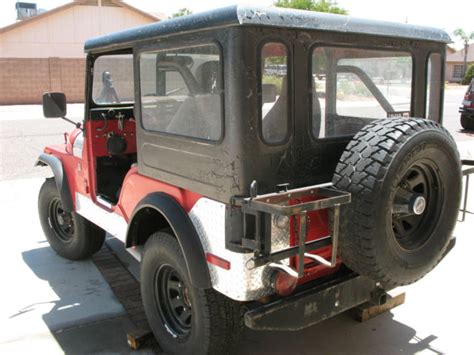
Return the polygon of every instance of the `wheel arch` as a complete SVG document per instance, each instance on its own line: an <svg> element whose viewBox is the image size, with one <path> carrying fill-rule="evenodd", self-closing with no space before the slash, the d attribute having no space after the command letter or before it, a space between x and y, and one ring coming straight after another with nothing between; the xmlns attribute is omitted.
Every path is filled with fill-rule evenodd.
<svg viewBox="0 0 474 355"><path fill-rule="evenodd" d="M38 158L34 166L49 166L53 173L57 188L59 192L63 209L68 212L74 212L74 206L67 177L64 171L63 165L60 159L55 156L50 154L42 153Z"/></svg>
<svg viewBox="0 0 474 355"><path fill-rule="evenodd" d="M177 201L165 193L159 192L154 192L144 197L139 203L132 214L127 232L125 244L127 248L140 245L144 245L151 234L159 230L170 228L177 239L185 259L188 272L193 286L203 289L207 289L212 287L206 259L200 239L190 219L184 209L179 205Z"/></svg>

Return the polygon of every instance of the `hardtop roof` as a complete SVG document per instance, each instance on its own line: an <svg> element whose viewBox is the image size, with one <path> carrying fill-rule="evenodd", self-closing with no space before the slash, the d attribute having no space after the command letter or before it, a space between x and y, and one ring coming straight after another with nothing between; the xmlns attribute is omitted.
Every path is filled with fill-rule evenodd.
<svg viewBox="0 0 474 355"><path fill-rule="evenodd" d="M86 41L85 46L85 51L92 51L125 46L133 42L151 38L186 32L194 32L200 30L241 25L247 25L327 31L346 33L355 33L409 39L425 40L451 44L451 39L445 31L436 28L374 20L363 19L342 15L272 7L256 7L235 5L213 10L161 21L93 38Z"/></svg>

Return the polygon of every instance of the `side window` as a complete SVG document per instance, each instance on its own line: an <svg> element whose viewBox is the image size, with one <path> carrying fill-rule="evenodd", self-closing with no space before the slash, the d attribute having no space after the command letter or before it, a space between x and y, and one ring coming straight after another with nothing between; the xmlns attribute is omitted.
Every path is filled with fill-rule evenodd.
<svg viewBox="0 0 474 355"><path fill-rule="evenodd" d="M142 124L144 128L148 130L213 141L219 140L222 135L223 124L221 59L219 48L214 44L193 47L145 52L140 55L140 80Z"/></svg>
<svg viewBox="0 0 474 355"><path fill-rule="evenodd" d="M132 103L134 99L133 59L131 54L122 54L118 55L104 55L99 57L95 60L93 69L94 71L93 76L92 97L95 103L102 105L106 105L118 103Z"/></svg>
<svg viewBox="0 0 474 355"><path fill-rule="evenodd" d="M318 47L313 50L312 61L312 133L315 138L323 138L353 135L364 126L376 119L381 119L389 117L410 116L412 85L412 57L409 53L380 50L370 50L354 48L334 47Z"/></svg>
<svg viewBox="0 0 474 355"><path fill-rule="evenodd" d="M441 59L441 55L438 53L432 53L429 58L428 62L427 75L427 82L426 105L426 118L433 120L438 121L440 117L440 99L442 83L441 73L442 73Z"/></svg>
<svg viewBox="0 0 474 355"><path fill-rule="evenodd" d="M261 91L260 99L262 136L265 142L274 144L283 142L286 138L288 133L288 114L289 110L288 91L288 55L286 46L281 43L273 42L269 42L264 45L261 50L261 75L260 79Z"/></svg>

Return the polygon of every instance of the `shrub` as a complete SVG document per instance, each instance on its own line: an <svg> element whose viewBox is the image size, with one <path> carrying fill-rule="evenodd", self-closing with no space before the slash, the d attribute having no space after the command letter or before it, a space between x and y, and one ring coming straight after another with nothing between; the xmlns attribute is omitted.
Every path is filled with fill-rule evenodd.
<svg viewBox="0 0 474 355"><path fill-rule="evenodd" d="M469 85L474 77L474 64L471 64L468 68L464 76L464 77L461 82L464 85Z"/></svg>

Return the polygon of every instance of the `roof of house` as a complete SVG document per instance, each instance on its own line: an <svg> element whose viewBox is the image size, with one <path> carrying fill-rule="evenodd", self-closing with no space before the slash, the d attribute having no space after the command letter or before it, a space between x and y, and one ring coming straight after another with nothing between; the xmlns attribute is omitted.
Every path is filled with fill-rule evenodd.
<svg viewBox="0 0 474 355"><path fill-rule="evenodd" d="M73 0L73 1L39 14L14 23L10 25L0 28L0 34L17 28L25 25L32 22L40 20L57 13L65 10L74 6L83 5L94 6L98 6L98 0ZM102 0L102 6L114 6L123 7L135 12L150 19L154 21L159 21L163 19L152 14L145 12L130 5L126 3L121 0Z"/></svg>
<svg viewBox="0 0 474 355"><path fill-rule="evenodd" d="M456 52L456 49L451 46L452 45L447 45L446 48L447 53L452 53Z"/></svg>
<svg viewBox="0 0 474 355"><path fill-rule="evenodd" d="M85 47L86 51L124 46L133 41L181 32L192 32L198 30L237 25L253 25L275 27L296 28L349 33L359 33L399 38L405 38L425 40L447 43L452 42L449 36L445 31L434 28L372 20L361 19L342 15L272 7L254 7L237 5L162 21L158 23L150 24L94 38L86 41Z"/></svg>
<svg viewBox="0 0 474 355"><path fill-rule="evenodd" d="M464 48L461 50L457 51L453 53L448 53L447 55L446 62L464 62ZM473 43L468 46L467 61L469 63L474 62L474 43Z"/></svg>

